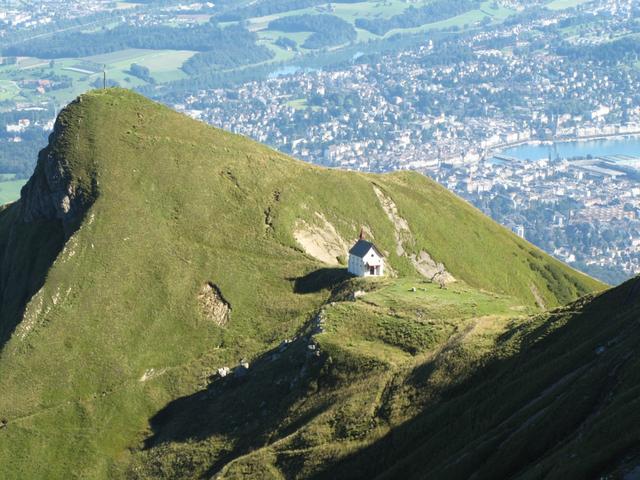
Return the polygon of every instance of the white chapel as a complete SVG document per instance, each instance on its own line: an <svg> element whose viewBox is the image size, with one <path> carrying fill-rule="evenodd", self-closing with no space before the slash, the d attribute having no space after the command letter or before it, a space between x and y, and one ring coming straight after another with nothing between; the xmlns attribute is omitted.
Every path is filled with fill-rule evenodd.
<svg viewBox="0 0 640 480"><path fill-rule="evenodd" d="M384 260L383 256L373 243L365 240L363 231L361 229L359 239L349 251L349 257L348 272L354 275L362 277L373 276L384 276Z"/></svg>

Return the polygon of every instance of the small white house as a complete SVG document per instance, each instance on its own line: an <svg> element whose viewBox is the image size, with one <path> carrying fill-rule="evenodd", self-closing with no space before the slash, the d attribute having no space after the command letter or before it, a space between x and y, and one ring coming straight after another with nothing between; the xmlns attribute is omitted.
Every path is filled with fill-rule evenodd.
<svg viewBox="0 0 640 480"><path fill-rule="evenodd" d="M380 276L384 275L384 260L383 256L373 243L366 241L361 233L360 238L349 251L349 259L348 270L351 274L362 277L371 276Z"/></svg>

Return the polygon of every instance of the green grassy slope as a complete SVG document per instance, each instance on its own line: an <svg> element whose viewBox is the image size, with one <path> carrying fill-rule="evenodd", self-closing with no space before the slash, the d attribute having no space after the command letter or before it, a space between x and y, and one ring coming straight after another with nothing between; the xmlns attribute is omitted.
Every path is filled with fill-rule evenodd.
<svg viewBox="0 0 640 480"><path fill-rule="evenodd" d="M272 352L257 360L252 372L242 381L215 380L199 393L172 402L152 420L153 432L130 466L128 476L138 479L155 478L374 479L626 478L640 466L639 357L637 352L640 281L634 280L600 296L588 297L548 314L526 317L526 310L503 297L452 287L445 291L410 279L389 282L355 302L337 302L323 310L322 332L313 326L283 353ZM416 293L406 288L410 285L417 286Z"/></svg>
<svg viewBox="0 0 640 480"><path fill-rule="evenodd" d="M496 224L430 180L417 174L403 173L379 176L329 170L298 162L244 138L216 130L124 90L106 90L85 95L62 111L51 146L42 154L35 176L40 180L51 152L63 161L73 191L83 193L88 207L77 232L55 219L23 222L24 199L0 212L0 286L2 297L0 312L0 423L0 460L5 478L107 478L144 470L155 461L152 448L148 464L136 450L149 435L148 420L168 403L199 394L219 367L236 365L241 358L260 359L268 349L305 328L305 321L326 301L340 274L304 253L292 234L299 220L317 225L320 212L348 242L356 236L361 224L367 225L399 279L417 277L407 257L396 255L394 227L377 200L373 184L394 200L412 232L408 254L426 250L459 280L460 298L476 298L465 309L450 300L445 318L536 310L536 294L552 307L603 287L599 283L562 265ZM364 341L362 353L336 341L325 346L350 374L380 363L377 354L360 365L368 343L394 337L389 356L404 359L426 351L459 327L447 323L436 337L429 331L414 332L409 313L404 326L395 326L384 305L378 307L379 323ZM243 439L237 436L239 426L232 423L221 427L221 436L205 436L217 445L174 445L186 451L179 461L189 463L189 455L198 457L192 468L210 468L243 452ZM207 281L215 284L231 307L230 322L222 327L209 320L198 297ZM252 421L263 430L263 440L276 435L277 425ZM171 478L172 457L155 472ZM303 401L308 391L295 389L291 402ZM368 380L349 387L370 393ZM232 408L234 396L224 398L224 408ZM315 271L324 272L324 283L315 281ZM338 397L327 396L327 406Z"/></svg>
<svg viewBox="0 0 640 480"><path fill-rule="evenodd" d="M327 469L320 478L331 472L330 478L349 478L349 472L358 471L371 478L523 478L625 478L640 465L640 422L638 393L640 386L638 373L639 359L637 349L640 282L636 279L593 299L587 298L547 315L534 318L493 337L495 344L490 354L476 365L473 374L463 381L449 376L451 382L437 388L440 398L425 398L422 392L433 390L432 380L438 369L430 372L427 364L417 367L409 377L411 385L422 399L421 412L406 423L393 430L376 444ZM454 352L448 364L469 364L463 352ZM394 391L390 396L391 405L401 397Z"/></svg>

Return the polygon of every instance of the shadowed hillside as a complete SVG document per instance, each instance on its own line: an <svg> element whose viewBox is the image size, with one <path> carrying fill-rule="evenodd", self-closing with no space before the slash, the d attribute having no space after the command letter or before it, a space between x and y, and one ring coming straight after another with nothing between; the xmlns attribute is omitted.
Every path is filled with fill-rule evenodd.
<svg viewBox="0 0 640 480"><path fill-rule="evenodd" d="M284 353L271 352L260 359L246 380L214 380L204 392L169 404L152 422L154 432L131 471L134 478L154 478L169 472L176 478L310 478L315 479L394 478L626 478L640 466L640 418L638 414L639 358L635 347L639 337L640 285L636 279L600 296L585 298L549 314L513 317L519 309L507 299L453 287L448 292L408 279L402 282L384 282L359 300L329 304ZM417 293L405 288L417 284Z"/></svg>
<svg viewBox="0 0 640 480"><path fill-rule="evenodd" d="M587 298L546 315L537 316L518 325L511 325L502 333L494 336L495 345L490 353L474 367L473 373L463 380L451 378L451 383L432 392L434 376L437 372L429 362L416 366L405 379L406 384L388 395L389 408L402 401L407 389L415 394L414 400L421 404L420 411L415 417L393 429L376 443L319 472L314 478L478 478L636 478L640 461L639 369L640 361L636 346L640 336L640 282L636 279L595 298ZM452 352L451 363L465 362L463 352Z"/></svg>
<svg viewBox="0 0 640 480"><path fill-rule="evenodd" d="M287 477L319 475L337 461L354 465L396 428L419 420L433 390L412 387L408 379L418 381L430 358L440 358L470 331L478 341L445 384L470 380L502 334L534 321L528 315L561 305L604 287L531 246L424 176L408 172L380 175L328 170L296 161L246 139L206 126L127 91L115 89L88 93L64 109L21 199L0 212L0 305L0 463L6 478L50 478L185 477L256 469ZM347 250L362 226L384 254L393 275L379 284L346 280L341 272ZM219 379L218 368L236 366L243 358L251 365L243 378ZM456 281L443 290L428 282L429 273L441 266ZM356 289L371 291L357 302L347 301ZM284 448L259 448L276 443ZM314 448L321 440L327 449Z"/></svg>

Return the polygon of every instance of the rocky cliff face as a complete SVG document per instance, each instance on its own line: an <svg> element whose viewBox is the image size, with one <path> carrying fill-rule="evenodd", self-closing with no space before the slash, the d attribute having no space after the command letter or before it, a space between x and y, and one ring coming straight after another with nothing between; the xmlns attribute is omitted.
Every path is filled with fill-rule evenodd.
<svg viewBox="0 0 640 480"><path fill-rule="evenodd" d="M39 220L58 220L62 221L66 236L70 236L79 224L87 210L93 202L94 192L87 192L77 186L73 179L67 160L56 154L56 144L64 138L64 126L60 120L56 124L54 131L50 137L48 146L40 152L36 168L33 175L21 191L20 206L20 217L26 224ZM92 189L97 188L94 183Z"/></svg>

